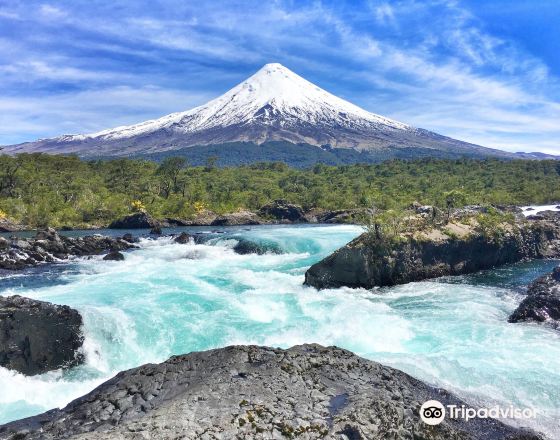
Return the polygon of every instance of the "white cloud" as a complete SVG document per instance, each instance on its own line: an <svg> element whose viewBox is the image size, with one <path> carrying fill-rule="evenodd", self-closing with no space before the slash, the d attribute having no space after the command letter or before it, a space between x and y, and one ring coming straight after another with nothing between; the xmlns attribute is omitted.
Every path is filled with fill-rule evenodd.
<svg viewBox="0 0 560 440"><path fill-rule="evenodd" d="M0 97L0 138L4 145L45 137L57 136L63 134L71 134L95 132L111 127L132 124L159 117L167 113L184 110L206 102L210 98L207 94L170 89L165 89L155 86L147 86L140 88L124 86L83 91L79 93L66 93L49 96L20 98ZM21 133L26 133L25 139L21 139Z"/></svg>
<svg viewBox="0 0 560 440"><path fill-rule="evenodd" d="M384 3L374 8L376 18L378 22L384 25L388 25L395 26L396 22L393 8L388 3Z"/></svg>
<svg viewBox="0 0 560 440"><path fill-rule="evenodd" d="M61 9L57 7L50 4L42 4L39 9L39 11L40 15L48 19L58 19L66 17L67 13Z"/></svg>
<svg viewBox="0 0 560 440"><path fill-rule="evenodd" d="M57 60L51 60L48 62L43 60L31 59L10 64L0 66L0 74L4 73L12 77L13 80L22 81L47 80L51 80L63 82L66 81L76 82L85 81L113 81L125 79L130 76L125 73L83 69L67 66L69 60L60 58Z"/></svg>

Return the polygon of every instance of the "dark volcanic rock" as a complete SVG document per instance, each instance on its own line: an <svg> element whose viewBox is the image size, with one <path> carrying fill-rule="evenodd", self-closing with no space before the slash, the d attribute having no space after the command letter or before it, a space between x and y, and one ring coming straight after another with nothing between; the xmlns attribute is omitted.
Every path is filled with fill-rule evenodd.
<svg viewBox="0 0 560 440"><path fill-rule="evenodd" d="M153 218L148 214L144 212L136 212L138 213L131 214L120 219L113 221L109 226L110 229L146 229L153 228L159 226L159 222Z"/></svg>
<svg viewBox="0 0 560 440"><path fill-rule="evenodd" d="M193 237L189 234L185 232L182 232L181 234L174 238L174 242L181 244L185 244L189 243L192 238L193 240Z"/></svg>
<svg viewBox="0 0 560 440"><path fill-rule="evenodd" d="M61 306L17 296L10 297L0 297L0 366L14 370L27 375L39 374L64 367L70 367L78 364L84 359L78 351L84 340L81 332L82 318L77 311L67 306Z"/></svg>
<svg viewBox="0 0 560 440"><path fill-rule="evenodd" d="M93 439L282 439L287 438L357 440L391 439L456 440L539 440L539 435L511 427L492 419L473 419L468 422L447 418L439 426L431 427L419 419L419 408L426 400L437 399L445 405L454 404L460 406L465 403L443 389L435 389L399 371L359 357L348 351L333 347L324 348L318 345L304 345L285 350L251 346L236 346L173 357L161 364L149 364L120 373L87 395L72 402L62 410L55 409L40 415L3 425L0 429L0 439L12 438L49 440L70 438Z"/></svg>
<svg viewBox="0 0 560 440"><path fill-rule="evenodd" d="M558 211L547 210L543 211L538 211L536 215L548 220L552 220L553 221L557 219L560 219L560 212Z"/></svg>
<svg viewBox="0 0 560 440"><path fill-rule="evenodd" d="M35 238L37 240L39 240L60 241L60 237L54 228L48 228L46 229L37 231Z"/></svg>
<svg viewBox="0 0 560 440"><path fill-rule="evenodd" d="M331 211L327 211L321 214L317 215L317 222L321 223L334 224L354 223L358 223L363 222L364 219L373 214L373 210L365 208L358 208L354 209L340 210Z"/></svg>
<svg viewBox="0 0 560 440"><path fill-rule="evenodd" d="M74 256L98 255L110 251L117 251L137 247L126 240L98 235L71 238L59 235L53 228L38 232L35 239L14 239L7 245L6 241L0 242L0 269L17 270L43 263L54 262L64 260Z"/></svg>
<svg viewBox="0 0 560 440"><path fill-rule="evenodd" d="M245 239L238 239L238 243L233 247L234 252L241 255L251 254L255 254L262 255L267 253L271 253L278 254L282 253L278 246L273 243L258 243Z"/></svg>
<svg viewBox="0 0 560 440"><path fill-rule="evenodd" d="M275 200L261 207L258 214L266 218L271 218L275 220L282 221L306 223L308 221L301 206L289 203L285 200Z"/></svg>
<svg viewBox="0 0 560 440"><path fill-rule="evenodd" d="M165 221L166 224L171 227L177 227L188 226L192 224L192 222L191 221L177 218L166 218Z"/></svg>
<svg viewBox="0 0 560 440"><path fill-rule="evenodd" d="M129 243L133 243L137 241L131 233L127 233L123 235L122 240L123 240Z"/></svg>
<svg viewBox="0 0 560 440"><path fill-rule="evenodd" d="M387 286L449 275L458 275L470 273L530 258L548 258L560 256L560 226L554 222L541 221L520 223L519 228L506 234L499 240L492 240L474 232L463 238L453 238L440 234L435 238L410 236L394 244L383 246L372 244L371 236L365 233L352 241L321 261L310 267L305 275L305 284L318 288L338 287L342 286L370 288L377 286Z"/></svg>
<svg viewBox="0 0 560 440"><path fill-rule="evenodd" d="M117 251L113 251L104 256L103 260L108 261L124 261L125 259L124 255L121 252Z"/></svg>
<svg viewBox="0 0 560 440"><path fill-rule="evenodd" d="M558 211L547 210L543 211L539 211L535 214L532 214L526 217L528 221L529 220L545 220L556 221L560 220L560 212Z"/></svg>
<svg viewBox="0 0 560 440"><path fill-rule="evenodd" d="M526 321L547 322L556 328L560 327L560 267L556 267L553 272L537 279L530 285L527 292L527 296L509 318L511 323Z"/></svg>
<svg viewBox="0 0 560 440"><path fill-rule="evenodd" d="M150 234L153 235L160 235L162 234L162 230L160 226L159 225L155 225L150 231Z"/></svg>
<svg viewBox="0 0 560 440"><path fill-rule="evenodd" d="M212 211L207 210L203 210L203 211L196 215L193 219L189 220L185 220L183 226L210 226L214 220L218 219L218 215Z"/></svg>
<svg viewBox="0 0 560 440"><path fill-rule="evenodd" d="M225 214L214 219L211 223L212 226L226 226L249 225L258 225L264 222L254 213L249 211L240 211L233 213Z"/></svg>

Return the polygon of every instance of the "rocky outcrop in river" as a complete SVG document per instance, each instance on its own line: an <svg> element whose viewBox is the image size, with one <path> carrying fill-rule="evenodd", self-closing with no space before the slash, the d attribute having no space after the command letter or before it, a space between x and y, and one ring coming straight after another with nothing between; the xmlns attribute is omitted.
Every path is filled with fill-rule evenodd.
<svg viewBox="0 0 560 440"><path fill-rule="evenodd" d="M553 272L537 279L528 287L527 296L509 318L509 322L513 323L527 321L548 323L556 328L560 328L560 267L556 267Z"/></svg>
<svg viewBox="0 0 560 440"><path fill-rule="evenodd" d="M83 359L79 352L83 342L83 336L81 331L82 319L77 311L67 306L62 306L18 296L0 297L0 366L28 375L42 374L48 371L78 365Z"/></svg>
<svg viewBox="0 0 560 440"><path fill-rule="evenodd" d="M460 275L532 258L550 258L560 256L560 225L553 221L523 221L512 226L497 238L479 232L471 226L459 224L449 224L444 227L417 234L408 235L388 243L380 243L375 239L373 231L363 234L321 261L310 267L305 275L305 284L318 288L342 287L340 286L371 288L375 286L387 286L449 275Z"/></svg>
<svg viewBox="0 0 560 440"><path fill-rule="evenodd" d="M98 235L79 237L67 237L60 235L53 229L49 229L37 232L36 237L31 239L23 239L19 238L7 239L0 237L0 269L17 270L43 263L60 261L75 256L97 255L109 251L120 251L135 247L135 245L121 238L115 238Z"/></svg>
<svg viewBox="0 0 560 440"><path fill-rule="evenodd" d="M126 216L112 222L108 227L111 229L150 229L156 227L161 227L160 222L145 212L138 212Z"/></svg>
<svg viewBox="0 0 560 440"><path fill-rule="evenodd" d="M0 427L1 439L158 439L318 439L363 440L386 439L463 440L487 439L498 440L538 440L540 435L513 428L493 419L473 419L468 422L447 418L438 426L425 425L419 418L419 407L427 400L436 399L445 404L464 404L458 398L443 390L433 388L399 371L359 357L345 350L317 345L304 345L285 350L253 346L236 346L173 357L161 364L149 364L120 373L87 395L72 402L63 409L55 409L37 416L10 423Z"/></svg>
<svg viewBox="0 0 560 440"><path fill-rule="evenodd" d="M290 203L285 200L279 199L266 204L259 209L259 215L265 218L269 218L276 221L292 223L305 223L308 221L301 206Z"/></svg>

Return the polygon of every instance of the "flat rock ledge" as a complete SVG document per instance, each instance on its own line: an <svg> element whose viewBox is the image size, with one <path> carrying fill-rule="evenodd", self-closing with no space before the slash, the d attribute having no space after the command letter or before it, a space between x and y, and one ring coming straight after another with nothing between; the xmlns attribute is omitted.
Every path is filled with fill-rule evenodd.
<svg viewBox="0 0 560 440"><path fill-rule="evenodd" d="M79 350L83 344L82 325L82 317L77 311L67 306L62 306L15 295L10 297L0 297L0 366L17 371L26 375L40 374L56 369L75 366L84 360Z"/></svg>
<svg viewBox="0 0 560 440"><path fill-rule="evenodd" d="M286 350L254 346L235 346L173 357L160 364L149 364L120 373L88 394L72 402L67 407L0 426L0 439L225 439L322 439L363 440L386 439L460 440L464 439L523 440L543 439L539 434L514 428L492 419L473 419L468 422L446 419L438 426L428 426L419 419L419 409L422 403L433 398L445 404L465 404L447 391L431 387L397 370L361 358L346 350L316 345L302 345Z"/></svg>
<svg viewBox="0 0 560 440"><path fill-rule="evenodd" d="M77 256L97 255L111 251L120 251L137 247L123 238L115 238L99 235L72 238L59 235L53 228L37 232L35 238L25 239L14 238L10 239L0 238L0 269L11 270L19 270L45 263L50 263L68 259Z"/></svg>
<svg viewBox="0 0 560 440"><path fill-rule="evenodd" d="M527 292L527 296L509 318L509 322L513 323L530 321L549 324L556 329L560 329L560 267L556 267L551 273L538 278L529 285Z"/></svg>
<svg viewBox="0 0 560 440"><path fill-rule="evenodd" d="M438 230L432 231L431 236L409 237L393 245L383 248L372 245L371 236L365 233L309 268L305 275L305 284L320 289L345 286L355 288L372 288L376 286L388 286L450 275L461 275L492 268L526 259L545 258L558 258L560 254L560 222L544 220L541 221L521 222L497 241L476 233L470 233L464 236L446 236Z"/></svg>

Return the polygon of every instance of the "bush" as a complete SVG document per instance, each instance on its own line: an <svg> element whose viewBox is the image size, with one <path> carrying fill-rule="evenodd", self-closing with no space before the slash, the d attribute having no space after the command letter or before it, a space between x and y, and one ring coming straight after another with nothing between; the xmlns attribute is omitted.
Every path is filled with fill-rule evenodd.
<svg viewBox="0 0 560 440"><path fill-rule="evenodd" d="M515 217L510 213L504 213L499 211L494 208L490 207L487 213L483 214L478 214L476 217L476 222L475 231L487 240L493 242L500 243L509 231L514 232L515 224Z"/></svg>

